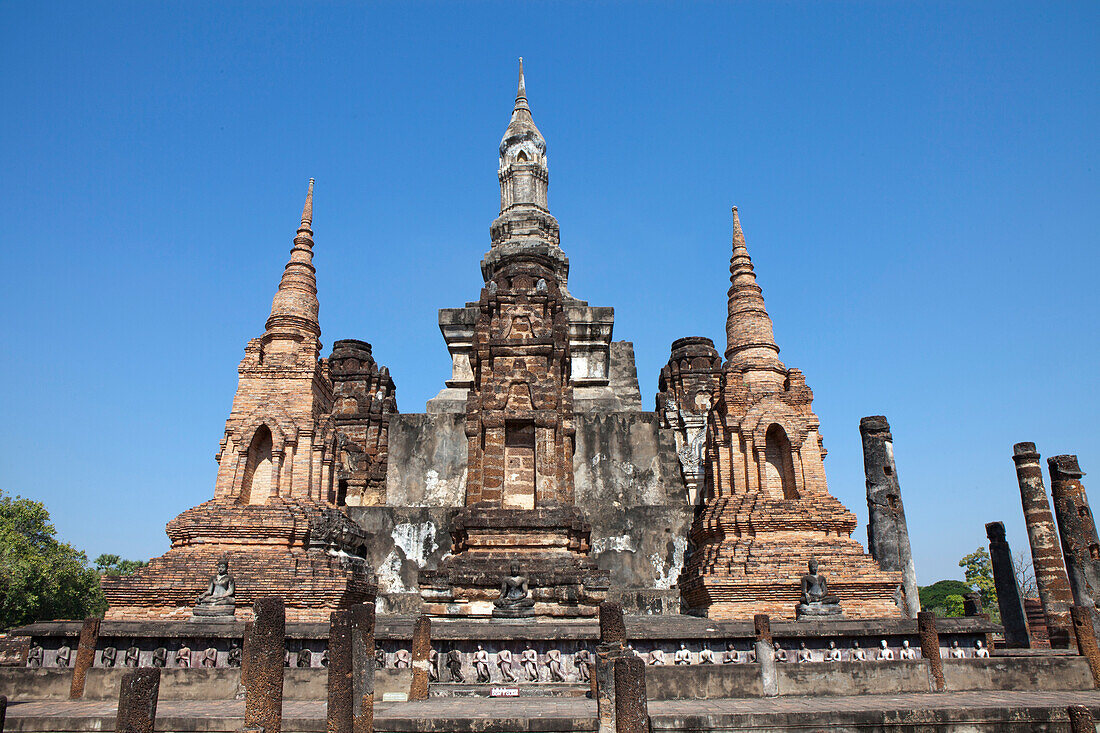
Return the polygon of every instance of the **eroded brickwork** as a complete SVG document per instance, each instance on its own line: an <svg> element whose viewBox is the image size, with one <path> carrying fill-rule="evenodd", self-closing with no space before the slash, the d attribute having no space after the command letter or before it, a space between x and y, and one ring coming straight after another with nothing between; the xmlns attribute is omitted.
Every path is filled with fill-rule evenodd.
<svg viewBox="0 0 1100 733"><path fill-rule="evenodd" d="M735 209L725 364L708 419L705 460L706 469L703 505L688 535L695 548L679 580L683 596L693 611L717 618L747 618L762 612L776 618L793 618L800 594L800 581L810 558L816 558L833 594L838 596L846 617L900 616L895 600L903 576L898 572L884 572L851 536L857 525L855 516L828 492L823 463L825 454L812 405L813 395L800 370L783 366Z"/></svg>

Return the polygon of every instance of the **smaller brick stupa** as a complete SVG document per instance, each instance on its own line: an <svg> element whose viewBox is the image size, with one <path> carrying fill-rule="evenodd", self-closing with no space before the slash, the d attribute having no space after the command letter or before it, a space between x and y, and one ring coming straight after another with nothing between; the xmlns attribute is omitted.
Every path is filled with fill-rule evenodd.
<svg viewBox="0 0 1100 733"><path fill-rule="evenodd" d="M311 179L300 225L262 337L250 340L239 368L239 383L222 443L214 499L185 511L166 525L172 548L132 576L103 578L103 589L109 603L107 620L249 619L254 599L272 594L284 598L288 621L327 621L331 611L375 598L374 572L364 559L369 537L337 506L346 502L346 481L356 482L365 493L376 480L367 464L385 457L384 443L378 448L382 409L393 411L391 379L377 372L367 344L339 341L336 356L345 383L355 375L380 395L375 410L353 406L356 389L344 383L336 392L347 395L342 411L345 424L365 409L365 424L378 423L355 437L372 442L358 450L364 454L363 470L340 470L348 464L348 435L334 429L332 384L327 361L319 359L321 345L315 272L312 262L312 217L313 183ZM228 597L224 581L212 588L212 580L224 559L234 583ZM213 588L215 597L200 605L197 600Z"/></svg>
<svg viewBox="0 0 1100 733"><path fill-rule="evenodd" d="M703 500L689 536L695 548L679 580L684 598L693 612L720 619L747 619L760 612L779 618L794 618L802 594L801 581L811 560L817 559L831 594L837 596L846 618L895 617L902 614L897 605L902 574L884 571L852 536L857 518L828 492L823 462L825 454L812 404L813 394L800 370L783 365L735 208L728 306L726 359L713 409L708 412Z"/></svg>

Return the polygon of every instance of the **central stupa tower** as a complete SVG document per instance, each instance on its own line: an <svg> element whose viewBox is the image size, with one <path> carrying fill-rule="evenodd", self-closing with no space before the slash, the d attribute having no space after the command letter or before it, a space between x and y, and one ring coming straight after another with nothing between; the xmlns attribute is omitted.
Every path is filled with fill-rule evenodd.
<svg viewBox="0 0 1100 733"><path fill-rule="evenodd" d="M420 588L431 612L443 615L486 615L491 612L503 577L511 573L513 562L530 583L533 615L592 616L607 587L607 578L589 555L590 528L575 502L573 464L575 429L567 306L575 301L565 289L569 263L559 245L558 223L547 208L548 174L545 140L535 124L528 104L521 59L518 90L512 115L499 148L500 216L491 224L491 247L480 265L485 282L477 305L469 353L470 385L464 402L468 460L464 505L452 523L452 555L441 562L437 570L420 573Z"/></svg>

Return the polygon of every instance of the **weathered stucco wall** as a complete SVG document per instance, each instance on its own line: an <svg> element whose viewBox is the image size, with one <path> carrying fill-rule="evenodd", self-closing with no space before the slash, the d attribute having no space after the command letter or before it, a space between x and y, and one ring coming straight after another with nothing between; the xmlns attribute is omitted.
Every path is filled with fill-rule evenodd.
<svg viewBox="0 0 1100 733"><path fill-rule="evenodd" d="M677 462L673 437L659 428L656 413L628 412L579 414L575 417L577 428L574 461L576 499L591 524L593 553L601 567L611 572L613 588L623 593L627 607L652 612L675 612L678 608L678 593L674 587L682 567L692 515ZM416 578L420 568L434 568L450 549L450 519L464 501L467 456L464 415L453 413L395 415L390 423L386 506L349 507L349 516L375 539L367 559L377 570L383 612L416 612L418 604Z"/></svg>

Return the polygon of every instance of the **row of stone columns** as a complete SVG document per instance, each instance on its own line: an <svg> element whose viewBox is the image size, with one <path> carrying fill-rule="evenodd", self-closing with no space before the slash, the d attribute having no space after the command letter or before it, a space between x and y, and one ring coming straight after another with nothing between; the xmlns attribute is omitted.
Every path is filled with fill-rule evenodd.
<svg viewBox="0 0 1100 733"><path fill-rule="evenodd" d="M1100 540L1081 479L1084 475L1075 455L1061 455L1047 459L1054 513L1048 500L1039 461L1040 456L1032 442L1021 442L1014 446L1014 459L1031 550L1037 588L1049 632L1051 647L1072 648L1077 626L1071 615L1071 606L1087 609L1094 638L1100 630ZM998 573L1004 575L1013 571L1010 563ZM999 570L994 564L995 577Z"/></svg>

